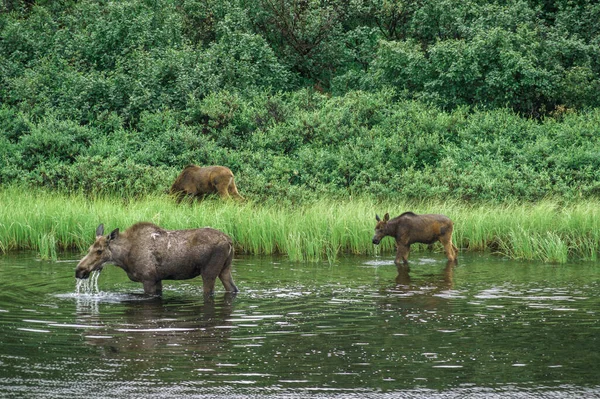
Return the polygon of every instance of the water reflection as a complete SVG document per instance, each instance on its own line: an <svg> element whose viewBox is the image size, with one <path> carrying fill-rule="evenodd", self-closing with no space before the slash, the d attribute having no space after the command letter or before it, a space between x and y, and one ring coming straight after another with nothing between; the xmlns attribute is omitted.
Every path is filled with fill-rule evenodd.
<svg viewBox="0 0 600 399"><path fill-rule="evenodd" d="M432 274L431 277L427 283L433 283L436 287L435 291L445 290L449 290L453 288L453 283L454 269L456 266L456 262L452 262L448 261L441 274ZM410 272L411 270L409 265L397 265L397 275L395 279L397 287L409 290L413 288Z"/></svg>
<svg viewBox="0 0 600 399"><path fill-rule="evenodd" d="M598 350L600 267L571 265L559 268L529 263L508 262L492 257L463 256L459 267L425 256L415 257L408 268L396 268L392 257L343 259L337 264L298 264L270 258L237 259L235 277L244 287L238 296L220 295L207 302L194 282L172 283L160 299L142 295L117 268L104 270L99 283L102 291L76 295L70 265L30 262L8 267L0 263L0 396L63 397L97 396L99 391L116 398L151 396L158 397L345 397L508 397L597 395Z"/></svg>
<svg viewBox="0 0 600 399"><path fill-rule="evenodd" d="M176 348L184 348L188 353L199 352L205 355L222 352L224 341L229 337L232 324L227 321L231 316L233 299L232 295L225 295L221 300L200 303L178 299L165 300L159 297L149 297L128 298L120 303L117 315L111 315L109 308L105 314L98 310L100 300L92 306L78 307L78 319L83 323L104 322L103 328L82 331L86 343L100 349L105 356L122 356L127 357L134 353L150 359L167 350L172 355Z"/></svg>

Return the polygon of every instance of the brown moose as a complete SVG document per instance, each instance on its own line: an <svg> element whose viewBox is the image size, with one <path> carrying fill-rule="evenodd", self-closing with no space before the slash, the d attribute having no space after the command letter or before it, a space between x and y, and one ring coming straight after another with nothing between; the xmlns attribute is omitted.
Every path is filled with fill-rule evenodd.
<svg viewBox="0 0 600 399"><path fill-rule="evenodd" d="M175 195L179 203L186 195L198 199L202 199L208 194L218 193L222 199L235 198L239 200L244 200L238 191L234 181L234 176L232 172L229 168L222 166L212 166L200 167L196 165L187 165L179 175L173 184L170 189L170 194Z"/></svg>
<svg viewBox="0 0 600 399"><path fill-rule="evenodd" d="M101 223L96 230L96 238L88 253L77 265L75 275L78 279L87 279L92 271L101 270L106 262L111 262L123 269L131 280L143 284L145 295L162 295L162 280L176 280L191 279L201 274L203 281L203 290L205 295L213 295L215 281L218 276L226 291L234 293L238 291L231 274L231 267L234 251L231 238L222 232L211 228L180 230L165 230L151 223L142 222L133 225L121 234L117 228L104 237L104 227Z"/></svg>
<svg viewBox="0 0 600 399"><path fill-rule="evenodd" d="M430 214L418 215L412 212L406 212L390 220L388 212L382 221L378 215L376 215L377 223L375 229L375 234L372 241L375 245L379 244L382 238L386 236L394 237L396 241L397 251L395 261L395 265L408 264L408 257L411 244L416 243L432 244L437 241L440 241L444 247L445 253L449 262L454 262L457 258L458 251L452 242L453 222L446 216L438 214Z"/></svg>

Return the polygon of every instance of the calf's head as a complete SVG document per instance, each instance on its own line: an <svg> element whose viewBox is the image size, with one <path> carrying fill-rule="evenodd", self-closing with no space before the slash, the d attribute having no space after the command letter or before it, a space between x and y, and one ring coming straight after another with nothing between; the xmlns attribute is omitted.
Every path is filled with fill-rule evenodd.
<svg viewBox="0 0 600 399"><path fill-rule="evenodd" d="M90 247L87 254L78 264L75 271L76 278L81 279L85 279L89 277L90 273L96 270L102 270L104 264L112 260L112 253L110 249L110 242L117 238L119 233L119 229L116 229L107 236L104 236L104 227L101 223L96 230L96 235L95 242Z"/></svg>
<svg viewBox="0 0 600 399"><path fill-rule="evenodd" d="M372 240L373 244L377 245L380 243L381 239L387 235L386 231L387 223L389 220L389 213L385 213L383 221L378 215L376 215L376 219L377 223L375 229L375 235L374 235Z"/></svg>

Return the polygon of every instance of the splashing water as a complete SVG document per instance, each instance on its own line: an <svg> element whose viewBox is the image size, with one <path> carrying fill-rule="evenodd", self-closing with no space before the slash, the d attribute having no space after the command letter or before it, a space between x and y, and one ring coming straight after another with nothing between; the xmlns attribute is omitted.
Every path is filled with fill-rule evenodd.
<svg viewBox="0 0 600 399"><path fill-rule="evenodd" d="M100 293L98 285L98 279L101 271L93 271L88 279L77 279L76 288L76 295L95 295Z"/></svg>

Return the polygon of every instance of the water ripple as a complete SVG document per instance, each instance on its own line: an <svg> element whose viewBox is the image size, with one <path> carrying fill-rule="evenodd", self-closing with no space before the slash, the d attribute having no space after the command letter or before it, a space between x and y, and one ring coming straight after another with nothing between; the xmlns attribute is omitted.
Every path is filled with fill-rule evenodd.
<svg viewBox="0 0 600 399"><path fill-rule="evenodd" d="M481 263L481 257L463 256L457 267L448 268L437 258L415 257L409 272L399 275L392 258L343 260L334 265L308 265L257 259L236 259L235 278L242 292L234 296L218 291L214 298L204 299L200 281L166 282L162 298L142 296L140 285L129 282L121 270L107 266L91 291L76 291L71 264L35 262L36 274L29 263L4 267L0 258L0 276L4 288L0 293L0 397L102 397L259 398L361 398L544 397L598 396L596 334L599 327L597 285L589 281L600 276L597 270L589 269L586 280L577 282L577 269L549 275L548 268L531 268L524 274L520 265Z"/></svg>

